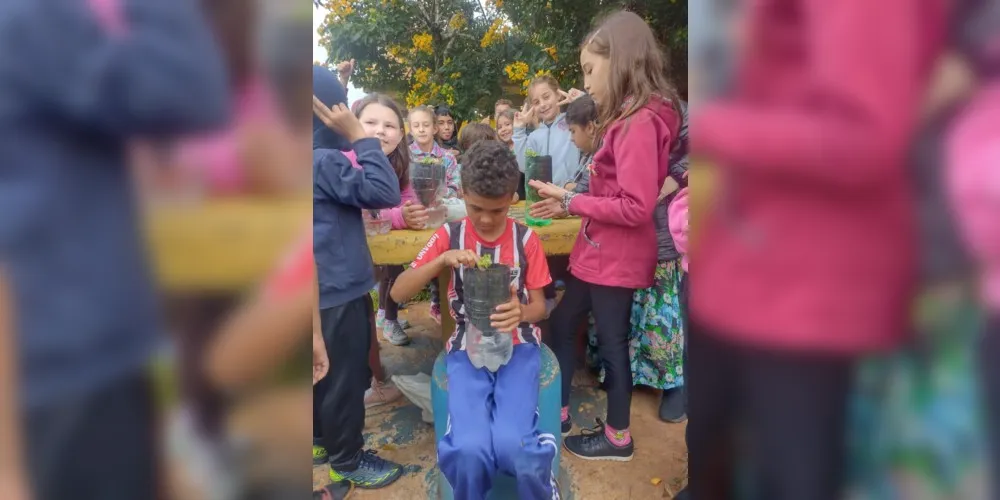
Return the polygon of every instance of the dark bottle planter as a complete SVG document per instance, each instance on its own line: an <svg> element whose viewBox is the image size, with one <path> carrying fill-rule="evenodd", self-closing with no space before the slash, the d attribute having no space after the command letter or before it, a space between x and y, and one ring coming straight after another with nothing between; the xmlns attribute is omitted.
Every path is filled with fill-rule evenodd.
<svg viewBox="0 0 1000 500"><path fill-rule="evenodd" d="M467 316L471 324L482 332L484 336L493 336L497 331L491 327L490 316L495 313L498 306L510 300L511 273L509 265L493 264L486 268L465 268L463 275L463 285L465 305Z"/></svg>
<svg viewBox="0 0 1000 500"><path fill-rule="evenodd" d="M428 208L435 207L440 203L444 190L446 171L443 162L411 162L409 167L410 171L410 183L421 205Z"/></svg>

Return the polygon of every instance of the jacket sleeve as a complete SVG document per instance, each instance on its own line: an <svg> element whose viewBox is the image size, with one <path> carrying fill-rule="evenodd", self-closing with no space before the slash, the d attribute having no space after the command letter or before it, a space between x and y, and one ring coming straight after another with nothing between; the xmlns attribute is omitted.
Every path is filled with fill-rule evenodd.
<svg viewBox="0 0 1000 500"><path fill-rule="evenodd" d="M514 150L520 171L525 173L526 163L526 150L531 149L538 152L538 149L531 137L527 132L525 128L515 128L513 132Z"/></svg>
<svg viewBox="0 0 1000 500"><path fill-rule="evenodd" d="M658 171L653 165L662 165L665 160L658 157L662 142L661 135L669 135L669 131L656 125L650 112L640 112L630 118L625 132L620 128L614 131L615 136L610 138L615 161L620 192L613 197L597 197L586 194L581 194L573 198L569 208L571 214L587 217L599 222L629 227L634 227L651 222L659 190Z"/></svg>
<svg viewBox="0 0 1000 500"><path fill-rule="evenodd" d="M19 48L18 54L7 48L0 57L0 72L22 91L30 95L32 104L45 116L73 122L108 135L158 137L191 133L223 126L229 118L230 98L226 70L219 48L195 0L108 0L104 2L73 0L53 0L44 2L16 2L16 12L1 22L0 39L5 46Z"/></svg>
<svg viewBox="0 0 1000 500"><path fill-rule="evenodd" d="M398 230L403 229L409 229L402 212L403 204L408 201L416 202L416 196L412 186L407 186L406 190L403 190L400 202L393 208L389 212L392 223L392 229Z"/></svg>
<svg viewBox="0 0 1000 500"><path fill-rule="evenodd" d="M357 159L362 168L355 168L349 159L338 150L314 150L314 192L342 204L363 209L382 209L394 207L400 203L400 194L398 180L381 148L377 139L364 138L354 144L354 150L357 154Z"/></svg>
<svg viewBox="0 0 1000 500"><path fill-rule="evenodd" d="M446 198L456 198L460 196L462 192L460 169L461 168L455 157L450 153L446 153L444 157L444 162L446 169L446 183L447 189Z"/></svg>
<svg viewBox="0 0 1000 500"><path fill-rule="evenodd" d="M682 182L689 166L689 149L688 126L688 107L686 102L681 102L681 124L678 135L670 154L669 167L669 175L682 186L686 185L686 182Z"/></svg>
<svg viewBox="0 0 1000 500"><path fill-rule="evenodd" d="M927 16L913 16L913 3L901 0L844 0L836 2L807 0L802 2L808 28L806 53L811 54L803 97L798 106L778 107L739 102L707 103L692 115L692 127L699 131L691 137L692 146L698 155L749 173L810 180L835 188L848 189L881 184L902 169L917 106L923 90L921 59L922 37L920 20Z"/></svg>

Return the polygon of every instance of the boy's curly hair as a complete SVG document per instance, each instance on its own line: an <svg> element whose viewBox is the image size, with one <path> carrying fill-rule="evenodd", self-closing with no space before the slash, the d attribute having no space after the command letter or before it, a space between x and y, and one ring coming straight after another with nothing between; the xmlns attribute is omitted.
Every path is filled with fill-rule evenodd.
<svg viewBox="0 0 1000 500"><path fill-rule="evenodd" d="M488 198L494 199L506 197L510 198L516 192L520 178L520 173L516 158L506 145L496 140L484 140L475 144L465 155L465 161L462 165L462 183L464 191Z"/></svg>

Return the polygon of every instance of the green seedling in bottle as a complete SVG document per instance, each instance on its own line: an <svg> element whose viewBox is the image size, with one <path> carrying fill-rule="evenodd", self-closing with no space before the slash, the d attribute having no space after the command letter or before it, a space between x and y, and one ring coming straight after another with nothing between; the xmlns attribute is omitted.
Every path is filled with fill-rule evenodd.
<svg viewBox="0 0 1000 500"><path fill-rule="evenodd" d="M489 268L492 264L492 255L483 255L478 261L476 267L482 270Z"/></svg>

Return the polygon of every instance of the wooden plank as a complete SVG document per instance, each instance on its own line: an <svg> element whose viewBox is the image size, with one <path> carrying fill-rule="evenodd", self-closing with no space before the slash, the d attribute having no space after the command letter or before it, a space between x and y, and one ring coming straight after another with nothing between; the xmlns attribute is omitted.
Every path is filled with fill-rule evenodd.
<svg viewBox="0 0 1000 500"><path fill-rule="evenodd" d="M311 226L311 199L264 200L235 198L226 200L214 200L196 204L165 204L149 207L146 219L146 234L152 265L161 285L171 292L197 292L212 291L239 292L255 285L273 269L295 239L304 236Z"/></svg>
<svg viewBox="0 0 1000 500"><path fill-rule="evenodd" d="M432 235L434 230L415 231L411 230L394 230L388 234L368 237L368 241L373 260L378 265L406 265L410 264ZM532 227L531 229L538 234L544 248L546 255L569 255L575 242L581 223L579 218L568 218L553 221L551 225L543 227Z"/></svg>

